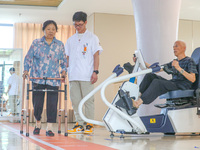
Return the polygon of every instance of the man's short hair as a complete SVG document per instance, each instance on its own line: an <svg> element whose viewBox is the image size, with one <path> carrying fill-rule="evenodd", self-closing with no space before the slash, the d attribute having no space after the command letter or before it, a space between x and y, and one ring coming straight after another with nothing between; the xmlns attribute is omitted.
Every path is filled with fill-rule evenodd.
<svg viewBox="0 0 200 150"><path fill-rule="evenodd" d="M15 72L15 68L13 67L8 70L14 72Z"/></svg>
<svg viewBox="0 0 200 150"><path fill-rule="evenodd" d="M76 12L73 16L73 22L75 21L79 21L77 22L82 21L84 22L87 21L87 14L85 12L79 11L80 12Z"/></svg>

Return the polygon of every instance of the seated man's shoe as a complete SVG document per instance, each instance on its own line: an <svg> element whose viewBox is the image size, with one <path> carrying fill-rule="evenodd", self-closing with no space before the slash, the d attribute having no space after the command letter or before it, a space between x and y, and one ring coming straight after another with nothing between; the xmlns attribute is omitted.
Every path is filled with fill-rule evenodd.
<svg viewBox="0 0 200 150"><path fill-rule="evenodd" d="M51 130L47 130L49 131L46 131L46 136L54 136L54 134Z"/></svg>
<svg viewBox="0 0 200 150"><path fill-rule="evenodd" d="M93 133L94 126L92 125L94 124L87 123L86 128L87 129L83 132L86 134L90 134Z"/></svg>
<svg viewBox="0 0 200 150"><path fill-rule="evenodd" d="M133 108L138 109L139 107L138 102L137 104L137 100L136 102L133 98L132 101L133 106L132 104Z"/></svg>
<svg viewBox="0 0 200 150"><path fill-rule="evenodd" d="M70 130L68 130L68 133L83 133L84 131L84 127L83 126L78 124L77 122L74 127Z"/></svg>
<svg viewBox="0 0 200 150"><path fill-rule="evenodd" d="M33 132L34 135L39 135L40 133L40 128L36 128L36 126Z"/></svg>

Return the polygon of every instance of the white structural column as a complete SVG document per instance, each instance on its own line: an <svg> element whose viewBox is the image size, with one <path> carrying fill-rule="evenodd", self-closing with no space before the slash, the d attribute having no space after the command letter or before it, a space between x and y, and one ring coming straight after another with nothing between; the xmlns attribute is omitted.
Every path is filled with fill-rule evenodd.
<svg viewBox="0 0 200 150"><path fill-rule="evenodd" d="M137 45L137 49L140 49L142 51L145 61L149 63L159 62L161 64L167 63L174 59L173 46L174 43L177 39L178 27L180 7L181 5L181 0L132 0L134 12L136 31ZM152 103L153 104L147 105L142 105L138 112L140 115L153 114L159 113L160 109L155 108L154 105L156 103L163 103L157 100ZM141 80L139 77L139 83Z"/></svg>

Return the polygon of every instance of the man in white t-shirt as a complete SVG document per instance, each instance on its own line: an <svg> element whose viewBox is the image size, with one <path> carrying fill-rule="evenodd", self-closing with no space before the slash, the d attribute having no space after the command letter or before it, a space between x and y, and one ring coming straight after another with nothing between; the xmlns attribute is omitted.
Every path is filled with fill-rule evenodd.
<svg viewBox="0 0 200 150"><path fill-rule="evenodd" d="M97 80L99 71L98 72L99 64L99 55L103 50L99 43L98 37L86 29L87 19L87 14L82 11L74 13L73 18L74 26L77 32L67 40L65 47L68 63L68 74L70 85L70 96L72 103L76 120L75 126L70 130L68 130L68 133L93 133L93 124L87 123L85 130L83 126L84 122L80 116L78 112L78 107L81 100L89 93L94 89L94 84ZM85 104L85 113L86 117L90 119L94 119L94 97L91 97Z"/></svg>
<svg viewBox="0 0 200 150"><path fill-rule="evenodd" d="M9 96L9 103L11 111L10 113L14 116L18 114L17 109L17 100L18 96L19 80L19 76L15 74L15 68L10 68L9 71L11 75L8 80L8 86L9 84L7 92Z"/></svg>

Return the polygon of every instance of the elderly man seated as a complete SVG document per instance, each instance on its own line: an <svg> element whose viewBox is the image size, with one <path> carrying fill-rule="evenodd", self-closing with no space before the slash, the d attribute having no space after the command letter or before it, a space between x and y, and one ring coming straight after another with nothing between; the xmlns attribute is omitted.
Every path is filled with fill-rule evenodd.
<svg viewBox="0 0 200 150"><path fill-rule="evenodd" d="M196 65L193 59L185 55L186 47L186 46L185 42L179 40L174 43L173 49L174 51L174 55L178 58L174 60L167 64L166 64L168 68L171 68L173 72L171 80L168 80L162 77L152 73L146 74L140 85L140 96L138 100L136 101L133 100L133 107L138 108L142 104L149 104L152 102L159 96L170 91L177 90L183 90L190 89L193 83L195 82L196 78L195 74L197 74L198 73L196 67ZM147 68L150 66L147 62L146 64Z"/></svg>

